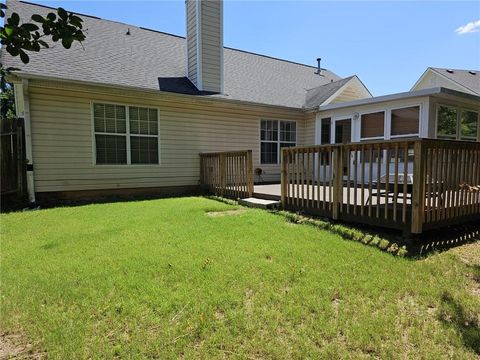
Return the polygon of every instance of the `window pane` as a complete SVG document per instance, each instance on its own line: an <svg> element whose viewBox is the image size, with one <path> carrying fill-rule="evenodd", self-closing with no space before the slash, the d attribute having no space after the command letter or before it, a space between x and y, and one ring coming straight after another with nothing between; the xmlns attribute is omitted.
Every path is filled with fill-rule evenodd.
<svg viewBox="0 0 480 360"><path fill-rule="evenodd" d="M419 130L419 108L417 105L416 107L412 107L400 109L396 109L392 110L391 115L391 135L399 135L418 134Z"/></svg>
<svg viewBox="0 0 480 360"><path fill-rule="evenodd" d="M278 144L276 143L262 142L261 145L261 163L264 164L277 164L278 160Z"/></svg>
<svg viewBox="0 0 480 360"><path fill-rule="evenodd" d="M158 135L158 126L157 109L144 108L134 107L129 108L130 117L130 133L134 134L151 135Z"/></svg>
<svg viewBox="0 0 480 360"><path fill-rule="evenodd" d="M380 137L384 137L384 112L375 112L377 113L363 114L361 117L361 138Z"/></svg>
<svg viewBox="0 0 480 360"><path fill-rule="evenodd" d="M280 124L280 141L291 142L295 142L296 140L296 123L294 122L281 121Z"/></svg>
<svg viewBox="0 0 480 360"><path fill-rule="evenodd" d="M471 111L462 111L461 116L461 139L476 139L477 137L478 121L478 113Z"/></svg>
<svg viewBox="0 0 480 360"><path fill-rule="evenodd" d="M100 135L95 135L96 145L96 164L127 164L126 143L126 136L106 135Z"/></svg>
<svg viewBox="0 0 480 360"><path fill-rule="evenodd" d="M261 123L261 140L272 141L278 141L278 121L266 120L262 120Z"/></svg>
<svg viewBox="0 0 480 360"><path fill-rule="evenodd" d="M330 118L326 118L321 120L321 144L330 144L331 142L331 120Z"/></svg>
<svg viewBox="0 0 480 360"><path fill-rule="evenodd" d="M456 129L457 127L457 109L445 106L440 106L438 110L438 115L437 136L440 138L455 138L457 133Z"/></svg>
<svg viewBox="0 0 480 360"><path fill-rule="evenodd" d="M104 104L94 104L94 128L95 132L120 133L126 133L126 110L125 106L120 105Z"/></svg>
<svg viewBox="0 0 480 360"><path fill-rule="evenodd" d="M130 140L131 152L131 164L158 164L158 137L145 137L131 136Z"/></svg>

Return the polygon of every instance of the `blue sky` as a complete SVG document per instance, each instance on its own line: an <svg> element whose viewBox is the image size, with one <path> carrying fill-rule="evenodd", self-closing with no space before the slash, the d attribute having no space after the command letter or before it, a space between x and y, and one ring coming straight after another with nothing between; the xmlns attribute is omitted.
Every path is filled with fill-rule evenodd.
<svg viewBox="0 0 480 360"><path fill-rule="evenodd" d="M358 75L375 96L409 90L414 83L428 66L467 69L480 69L480 30L480 7L480 2L447 2L443 1L407 2L402 1L388 2L371 1L367 2L283 1L224 1L224 44L227 46L268 55L315 66L317 57L322 57L322 65L341 76ZM60 6L73 11L185 36L184 0L162 1L32 1L54 7ZM472 22L464 31L473 28L473 32L458 34L454 30Z"/></svg>

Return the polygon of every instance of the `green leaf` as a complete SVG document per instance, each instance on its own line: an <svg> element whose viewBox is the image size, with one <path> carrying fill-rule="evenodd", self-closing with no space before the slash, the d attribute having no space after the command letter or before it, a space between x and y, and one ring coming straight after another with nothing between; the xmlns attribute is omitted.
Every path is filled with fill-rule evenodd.
<svg viewBox="0 0 480 360"><path fill-rule="evenodd" d="M54 13L50 13L47 15L47 19L51 21L55 21L57 17Z"/></svg>
<svg viewBox="0 0 480 360"><path fill-rule="evenodd" d="M36 25L31 23L24 23L26 24L22 24L21 27L31 32L38 30L40 28Z"/></svg>
<svg viewBox="0 0 480 360"><path fill-rule="evenodd" d="M49 48L49 46L46 42L42 40L38 40L38 43L45 48Z"/></svg>
<svg viewBox="0 0 480 360"><path fill-rule="evenodd" d="M9 20L11 21L9 21L12 25L17 26L19 24L20 20L20 18L18 14L16 13L12 13L12 14Z"/></svg>
<svg viewBox="0 0 480 360"><path fill-rule="evenodd" d="M22 49L19 53L21 59L24 64L27 64L29 61L29 57Z"/></svg>
<svg viewBox="0 0 480 360"><path fill-rule="evenodd" d="M68 37L67 38L63 38L62 40L62 44L64 48L69 49L71 47L73 39Z"/></svg>
<svg viewBox="0 0 480 360"><path fill-rule="evenodd" d="M8 25L5 25L4 29L5 33L7 36L11 36L13 34L13 30L12 26Z"/></svg>
<svg viewBox="0 0 480 360"><path fill-rule="evenodd" d="M62 8L60 6L57 10L57 12L59 16L62 20L67 20L68 16L67 12Z"/></svg>
<svg viewBox="0 0 480 360"><path fill-rule="evenodd" d="M31 19L36 22L43 23L45 20L41 15L35 14L31 16Z"/></svg>

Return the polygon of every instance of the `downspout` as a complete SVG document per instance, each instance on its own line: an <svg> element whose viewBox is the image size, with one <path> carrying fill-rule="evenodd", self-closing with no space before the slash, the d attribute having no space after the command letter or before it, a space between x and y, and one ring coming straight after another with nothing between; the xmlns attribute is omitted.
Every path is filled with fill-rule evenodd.
<svg viewBox="0 0 480 360"><path fill-rule="evenodd" d="M24 120L25 141L25 145L27 164L27 169L26 173L27 179L27 188L30 206L35 206L36 202L34 184L34 173L33 158L32 143L31 120L29 102L29 93L28 88L29 84L27 79L22 79L22 84L24 107L24 112L23 116Z"/></svg>

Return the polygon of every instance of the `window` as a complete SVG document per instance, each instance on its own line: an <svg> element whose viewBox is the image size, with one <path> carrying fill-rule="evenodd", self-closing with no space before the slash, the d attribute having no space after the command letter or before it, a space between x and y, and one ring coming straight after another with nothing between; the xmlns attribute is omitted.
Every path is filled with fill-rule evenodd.
<svg viewBox="0 0 480 360"><path fill-rule="evenodd" d="M126 130L126 107L117 105L105 104L94 104L94 124L95 134L96 156L96 162L99 164L127 164L127 160L126 143L127 139Z"/></svg>
<svg viewBox="0 0 480 360"><path fill-rule="evenodd" d="M464 110L461 112L460 131L460 135L462 140L476 140L478 131L478 113L472 111Z"/></svg>
<svg viewBox="0 0 480 360"><path fill-rule="evenodd" d="M157 109L134 107L127 107L123 105L93 103L93 109L96 164L102 165L117 164L115 165L134 164L159 164L158 147L158 113Z"/></svg>
<svg viewBox="0 0 480 360"><path fill-rule="evenodd" d="M296 123L291 121L265 120L261 120L261 164L278 164L280 161L280 149L284 147L296 146Z"/></svg>
<svg viewBox="0 0 480 360"><path fill-rule="evenodd" d="M444 106L439 106L437 116L437 138L444 138L457 139L457 109L452 107Z"/></svg>
<svg viewBox="0 0 480 360"><path fill-rule="evenodd" d="M374 138L384 138L384 125L385 111L370 113L361 115L361 139Z"/></svg>
<svg viewBox="0 0 480 360"><path fill-rule="evenodd" d="M321 143L322 145L331 143L331 118L324 118L326 119L321 119Z"/></svg>
<svg viewBox="0 0 480 360"><path fill-rule="evenodd" d="M157 109L152 109L133 107L129 107L130 140L131 162L133 164L158 164L158 118Z"/></svg>
<svg viewBox="0 0 480 360"><path fill-rule="evenodd" d="M410 107L398 109L393 109L391 112L391 136L414 135L418 134L419 130L419 116L420 110L419 106L413 106L415 107Z"/></svg>

